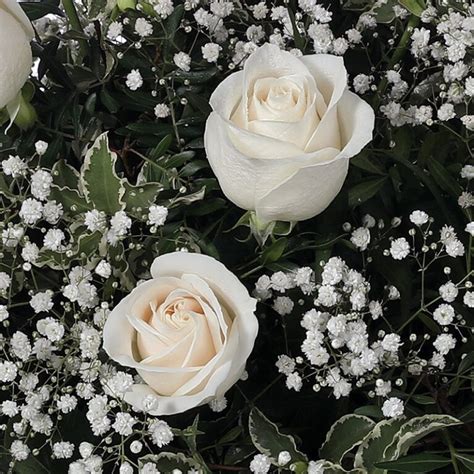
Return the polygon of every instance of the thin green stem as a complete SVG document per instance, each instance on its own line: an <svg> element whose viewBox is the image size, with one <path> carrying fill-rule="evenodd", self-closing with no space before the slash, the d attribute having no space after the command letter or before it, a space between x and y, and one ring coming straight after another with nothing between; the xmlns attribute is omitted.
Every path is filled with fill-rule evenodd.
<svg viewBox="0 0 474 474"><path fill-rule="evenodd" d="M67 16L71 28L81 33L85 32L84 31L81 23L73 0L62 0L62 4L65 12ZM87 42L83 39L78 40L81 56L85 55L87 51Z"/></svg>

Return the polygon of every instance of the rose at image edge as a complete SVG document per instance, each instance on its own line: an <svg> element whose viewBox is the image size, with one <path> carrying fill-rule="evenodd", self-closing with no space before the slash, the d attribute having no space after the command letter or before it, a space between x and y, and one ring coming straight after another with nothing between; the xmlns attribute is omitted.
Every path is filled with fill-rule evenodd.
<svg viewBox="0 0 474 474"><path fill-rule="evenodd" d="M325 54L319 54L297 57L274 46L266 43L248 58L243 69L228 76L215 90L210 101L213 110L207 120L205 135L205 147L210 164L226 197L243 209L254 211L261 222L280 221L298 221L311 218L322 212L339 193L348 172L349 159L357 154L372 138L375 116L372 108L362 99L347 89L347 72L341 57ZM270 119L276 114L262 121L262 107L258 120L249 120L249 103L263 104L259 97L255 97L253 88L257 82L266 78L276 81L282 78L295 82L297 88L303 78L308 89L313 95L313 101L306 105L318 112L315 119L306 113L301 117L301 121L283 122L284 111L276 121ZM254 133L251 129L263 130L265 134ZM308 127L308 123L314 125L314 130Z"/></svg>
<svg viewBox="0 0 474 474"><path fill-rule="evenodd" d="M0 109L6 106L14 99L25 83L30 73L32 65L32 55L30 43L34 36L34 31L28 18L20 6L15 0L0 0Z"/></svg>
<svg viewBox="0 0 474 474"><path fill-rule="evenodd" d="M140 284L115 307L109 315L103 330L103 347L110 357L122 366L134 368L144 379L155 380L166 387L167 382L177 384L175 393L167 396L160 394L148 383L135 384L130 391L125 394L125 400L138 409L143 409L143 398L150 394L157 398L158 407L150 413L154 415L168 415L182 412L223 396L239 379L244 371L246 362L252 351L258 330L258 323L255 315L256 301L234 274L214 258L205 255L183 252L176 252L157 257L151 267L152 279ZM230 315L232 322L227 341L213 364L214 358L195 373L197 378L200 371L208 372L198 390L190 394L184 393L189 382L189 368L180 370L169 366L160 367L143 364L134 350L138 333L129 321L131 307L136 308L136 302L147 306L148 300L141 301L139 296L150 293L149 288L142 289L145 285L162 282L168 283L182 279L188 282L195 282L197 289L200 284L203 292L212 290L212 294L207 294L206 304L223 306ZM181 388L177 381L185 373ZM164 295L171 287L160 294L162 303Z"/></svg>

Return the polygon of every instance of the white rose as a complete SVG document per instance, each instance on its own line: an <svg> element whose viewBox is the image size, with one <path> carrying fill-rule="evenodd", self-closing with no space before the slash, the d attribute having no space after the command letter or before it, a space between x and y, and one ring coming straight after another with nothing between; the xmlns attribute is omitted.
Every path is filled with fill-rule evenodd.
<svg viewBox="0 0 474 474"><path fill-rule="evenodd" d="M30 73L32 64L32 54L29 42L34 36L34 32L30 22L22 9L15 0L0 0L0 109L4 107L13 100L26 81Z"/></svg>
<svg viewBox="0 0 474 474"><path fill-rule="evenodd" d="M161 415L179 413L223 396L228 389L239 380L244 370L246 361L253 348L258 329L257 319L254 314L256 302L237 278L222 264L208 256L184 252L176 252L157 257L151 267L152 279L140 284L113 309L105 323L103 335L105 352L119 364L136 369L145 383L135 385L125 396L125 400L138 409L143 409L143 399L149 395L157 396L158 408L150 412L154 415Z"/></svg>
<svg viewBox="0 0 474 474"><path fill-rule="evenodd" d="M217 87L210 100L213 111L208 118L205 134L205 145L209 161L225 195L242 209L255 211L259 221L298 221L310 218L322 212L339 193L348 171L349 158L354 156L371 140L374 123L374 112L366 102L347 89L347 75L342 58L325 54L320 54L297 57L274 46L266 43L247 59L243 70L230 75Z"/></svg>

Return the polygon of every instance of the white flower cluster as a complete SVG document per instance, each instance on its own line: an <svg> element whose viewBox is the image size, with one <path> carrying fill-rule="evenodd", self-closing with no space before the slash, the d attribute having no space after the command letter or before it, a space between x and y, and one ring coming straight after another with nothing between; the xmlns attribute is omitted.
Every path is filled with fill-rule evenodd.
<svg viewBox="0 0 474 474"><path fill-rule="evenodd" d="M379 108L393 126L398 127L406 124L415 125L432 125L435 121L446 122L457 118L470 131L474 130L474 118L462 104L470 101L474 94L474 78L472 74L472 58L471 53L474 42L474 24L473 20L474 7L465 4L463 8L446 10L429 5L422 15L423 26L417 27L411 30L409 49L416 63L410 72L414 75L416 85L413 89L413 93L428 100L423 105L403 105L409 98L408 82L402 79L401 69L387 72L387 82L389 86L386 102Z"/></svg>
<svg viewBox="0 0 474 474"><path fill-rule="evenodd" d="M256 283L254 294L261 302L273 299L272 308L282 316L294 318L299 306L305 306L309 303L313 306L302 314L300 323L306 332L301 348L304 358L300 356L295 358L285 354L280 355L276 363L278 371L286 376L286 384L289 389L300 391L305 381L311 381L316 392L328 386L336 398L348 396L353 388L373 384L374 389L368 395L386 398L383 407L384 416L393 417L403 415L403 401L391 395L393 377L386 379L383 375L389 370L403 371L404 366L412 376L418 376L424 371L443 371L447 363L446 356L461 342L467 342L466 334L470 331L463 316L457 312L452 304L464 291L463 304L472 309L474 301L470 274L458 282L447 281L439 289L439 296L430 301L422 301L421 308L410 320L422 312L431 316L439 326L441 334L407 334L396 328L386 314L389 302L400 298L400 292L393 286L385 286L385 296L376 300L368 296L372 286L363 274L351 268L340 257L333 257L323 264L320 283L315 284L312 270L307 268L261 276ZM416 228L409 231L412 244L404 237L393 240L390 249L383 252L397 261L410 256L419 263L422 274L433 262L442 258L463 256L464 248L451 227L445 226L441 229L439 241L431 244L427 241L433 234L431 227L434 221L424 211L414 211L409 218ZM363 226L352 231L351 241L359 251L370 251L369 245L380 239L370 234L376 223L371 216L365 216ZM421 251L414 237L416 232L421 232ZM401 224L399 219L391 225L390 232ZM435 252L431 260L427 258L428 252ZM295 288L299 288L303 295L295 294ZM445 274L450 275L450 268L445 266ZM403 383L403 379L396 379L395 385ZM429 350L428 340L432 340L432 351Z"/></svg>
<svg viewBox="0 0 474 474"><path fill-rule="evenodd" d="M171 442L175 435L166 422L133 410L131 406L123 402L124 395L135 381L131 375L119 371L102 357L102 330L117 288L128 283L122 265L126 262L125 251L140 250L143 239L159 239L154 234L166 224L169 208L157 204L119 211L111 215L95 209L83 212L51 199L52 192L57 200L63 199L56 181L56 169L30 168L30 163L46 153L48 147L45 142L37 142L32 160L24 160L17 156L11 156L1 161L4 178L10 187L18 186L24 199L11 198L10 205L6 204L8 196L3 196L5 219L1 231L2 270L0 274L0 346L3 356L0 362L0 385L3 394L0 406L0 431L11 425L10 466L40 452L32 438L41 438L41 447L54 459L68 460L70 473L100 472L106 462L117 462L121 472L135 472L136 459L129 462L121 455L124 446L137 456L151 454L152 446L162 448ZM90 427L91 434L100 438L94 444L73 442L61 425L61 418L76 411ZM152 396L145 405L151 410L156 409L157 400ZM136 239L131 234L133 221L141 228ZM146 36L147 24L137 22L137 27ZM126 250L122 242L129 238ZM113 258L114 248L118 256Z"/></svg>

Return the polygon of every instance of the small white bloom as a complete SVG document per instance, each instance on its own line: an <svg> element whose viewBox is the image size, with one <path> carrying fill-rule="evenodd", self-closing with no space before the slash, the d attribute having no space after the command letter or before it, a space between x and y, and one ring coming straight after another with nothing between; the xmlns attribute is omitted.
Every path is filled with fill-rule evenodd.
<svg viewBox="0 0 474 474"><path fill-rule="evenodd" d="M31 177L31 191L34 197L42 201L46 200L50 193L50 189L53 182L53 178L50 172L43 170L37 170Z"/></svg>
<svg viewBox="0 0 474 474"><path fill-rule="evenodd" d="M132 69L128 75L127 76L126 81L126 85L130 90L135 91L142 87L143 83L143 79L141 74L139 70L137 69Z"/></svg>
<svg viewBox="0 0 474 474"><path fill-rule="evenodd" d="M277 461L279 466L284 466L288 464L291 460L291 456L289 452L287 451L281 451L278 456L278 460Z"/></svg>
<svg viewBox="0 0 474 474"><path fill-rule="evenodd" d="M228 403L226 398L224 397L219 397L221 398L216 398L212 399L209 403L209 406L212 411L216 413L220 413L226 409Z"/></svg>
<svg viewBox="0 0 474 474"><path fill-rule="evenodd" d="M212 63L217 61L219 57L219 54L222 49L221 46L215 43L208 43L201 47L202 54L204 59L208 62Z"/></svg>
<svg viewBox="0 0 474 474"><path fill-rule="evenodd" d="M436 349L441 355L445 355L456 346L456 340L452 334L443 333L437 336L436 340L434 341L433 345Z"/></svg>
<svg viewBox="0 0 474 474"><path fill-rule="evenodd" d="M162 103L155 105L154 111L156 118L165 118L169 116L170 114L170 110L169 106L163 103Z"/></svg>
<svg viewBox="0 0 474 474"><path fill-rule="evenodd" d="M168 444L173 440L174 436L169 426L164 420L158 420L154 419L149 425L149 431L152 437L153 442L160 448Z"/></svg>
<svg viewBox="0 0 474 474"><path fill-rule="evenodd" d="M437 307L433 313L433 319L443 326L451 324L454 320L455 314L454 308L448 304L442 304Z"/></svg>
<svg viewBox="0 0 474 474"><path fill-rule="evenodd" d="M60 229L49 229L46 233L43 240L43 244L45 248L49 250L56 251L60 250L62 246L62 242L65 238L64 232Z"/></svg>
<svg viewBox="0 0 474 474"><path fill-rule="evenodd" d="M107 33L107 38L112 41L116 40L116 39L122 35L123 31L123 26L122 22L114 21L109 26Z"/></svg>
<svg viewBox="0 0 474 474"><path fill-rule="evenodd" d="M101 260L97 265L95 269L95 273L104 278L109 278L112 272L112 269L110 264L104 260Z"/></svg>
<svg viewBox="0 0 474 474"><path fill-rule="evenodd" d="M396 397L391 397L385 401L382 407L382 411L384 416L388 418L397 418L402 416L404 412L404 408L403 401Z"/></svg>
<svg viewBox="0 0 474 474"><path fill-rule="evenodd" d="M4 272L0 272L0 291L4 291L8 289L9 288L11 283L11 279L9 275L8 274Z"/></svg>
<svg viewBox="0 0 474 474"><path fill-rule="evenodd" d="M288 376L290 374L294 371L296 364L294 359L289 357L289 356L282 354L284 355L279 355L276 364L275 364L279 372L283 374Z"/></svg>
<svg viewBox="0 0 474 474"><path fill-rule="evenodd" d="M2 161L2 168L4 172L7 176L11 176L15 178L25 175L28 167L25 161L18 156L14 156L10 155L8 159Z"/></svg>
<svg viewBox="0 0 474 474"><path fill-rule="evenodd" d="M174 9L173 1L171 0L155 0L154 3L154 9L157 14L163 19L165 19L173 13Z"/></svg>
<svg viewBox="0 0 474 474"><path fill-rule="evenodd" d="M190 69L191 59L189 55L183 52L179 52L174 55L173 60L177 67L182 70L186 72L190 71Z"/></svg>
<svg viewBox="0 0 474 474"><path fill-rule="evenodd" d="M407 240L403 237L393 240L390 249L390 253L392 257L396 260L401 260L405 258L409 255L410 251L410 246Z"/></svg>
<svg viewBox="0 0 474 474"><path fill-rule="evenodd" d="M165 224L168 214L168 210L166 207L158 205L153 205L149 207L148 220L148 224L155 226L161 226Z"/></svg>
<svg viewBox="0 0 474 474"><path fill-rule="evenodd" d="M269 471L271 466L271 462L267 455L261 454L256 454L250 463L250 471L255 474L265 474Z"/></svg>
<svg viewBox="0 0 474 474"><path fill-rule="evenodd" d="M35 147L36 153L40 156L44 155L46 152L48 148L48 143L44 141L40 140L35 143Z"/></svg>
<svg viewBox="0 0 474 474"><path fill-rule="evenodd" d="M465 230L467 232L473 237L474 237L474 221L471 221L466 225Z"/></svg>
<svg viewBox="0 0 474 474"><path fill-rule="evenodd" d="M293 302L289 297L284 296L280 296L274 299L273 309L282 316L286 315L291 314L292 311L294 307L294 303Z"/></svg>
<svg viewBox="0 0 474 474"><path fill-rule="evenodd" d="M135 25L135 31L140 37L144 38L152 35L153 31L153 27L151 23L147 20L141 17L136 20Z"/></svg>
<svg viewBox="0 0 474 474"><path fill-rule="evenodd" d="M292 389L298 392L301 390L302 386L302 379L298 373L299 372L293 372L287 376L286 383L286 385L288 389Z"/></svg>
<svg viewBox="0 0 474 474"><path fill-rule="evenodd" d="M32 198L27 198L22 204L19 213L19 215L24 222L29 225L34 225L42 218L42 214L43 206L41 202L37 200Z"/></svg>
<svg viewBox="0 0 474 474"><path fill-rule="evenodd" d="M441 286L439 290L440 295L444 301L450 303L454 301L458 295L459 291L457 287L453 282L449 281Z"/></svg>
<svg viewBox="0 0 474 474"><path fill-rule="evenodd" d="M474 308L474 292L472 291L467 291L464 295L463 299L463 303L467 306L471 308Z"/></svg>
<svg viewBox="0 0 474 474"><path fill-rule="evenodd" d="M41 292L37 293L31 298L30 303L31 306L35 312L35 313L46 312L52 309L54 304L52 300L53 292L50 290L46 290L45 292Z"/></svg>
<svg viewBox="0 0 474 474"><path fill-rule="evenodd" d="M429 218L428 214L423 211L417 210L411 213L409 217L410 221L414 224L418 226L424 225L428 222Z"/></svg>
<svg viewBox="0 0 474 474"><path fill-rule="evenodd" d="M350 239L353 244L361 251L366 251L367 247L370 242L371 237L369 229L365 227L359 227L353 231Z"/></svg>

